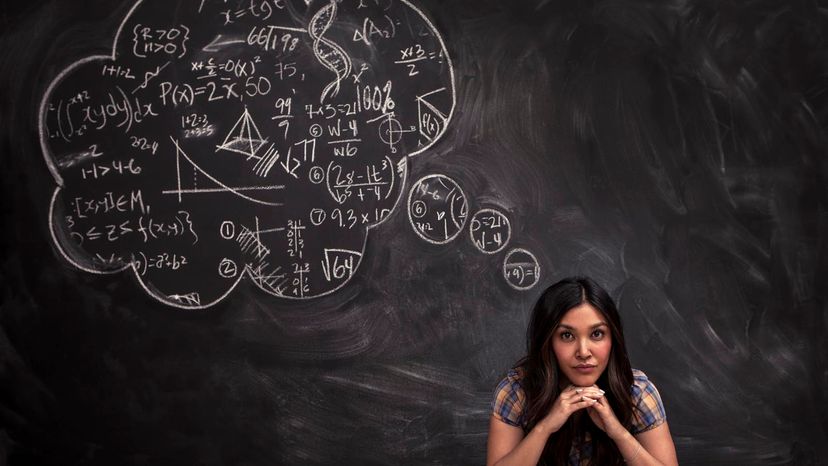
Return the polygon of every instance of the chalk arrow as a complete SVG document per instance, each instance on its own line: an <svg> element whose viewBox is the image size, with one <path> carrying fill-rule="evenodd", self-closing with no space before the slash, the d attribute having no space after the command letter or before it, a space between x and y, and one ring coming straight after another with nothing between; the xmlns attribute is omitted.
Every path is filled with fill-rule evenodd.
<svg viewBox="0 0 828 466"><path fill-rule="evenodd" d="M226 40L222 41L222 35L218 34L211 42L202 48L203 51L208 52L218 52L220 48L229 45L242 43L246 43L246 41L242 39L234 39Z"/></svg>

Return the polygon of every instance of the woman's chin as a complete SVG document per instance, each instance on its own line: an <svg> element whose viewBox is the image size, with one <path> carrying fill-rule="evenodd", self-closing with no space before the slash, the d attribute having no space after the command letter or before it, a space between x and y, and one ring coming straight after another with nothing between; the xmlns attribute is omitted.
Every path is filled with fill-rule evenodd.
<svg viewBox="0 0 828 466"><path fill-rule="evenodd" d="M570 383L576 386L580 386L585 387L594 385L598 379L598 375L593 375L579 374L566 374L568 379L570 380Z"/></svg>

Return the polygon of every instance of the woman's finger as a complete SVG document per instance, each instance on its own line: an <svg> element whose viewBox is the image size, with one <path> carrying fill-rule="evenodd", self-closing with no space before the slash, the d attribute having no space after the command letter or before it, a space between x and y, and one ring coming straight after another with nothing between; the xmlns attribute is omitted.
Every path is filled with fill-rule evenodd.
<svg viewBox="0 0 828 466"><path fill-rule="evenodd" d="M604 411L605 406L603 403L604 398L602 398L595 401L597 402L593 405L593 407L596 411L600 412Z"/></svg>
<svg viewBox="0 0 828 466"><path fill-rule="evenodd" d="M595 411L599 417L608 422L611 422L612 419L616 419L614 413L603 397L602 399L598 400L591 406Z"/></svg>
<svg viewBox="0 0 828 466"><path fill-rule="evenodd" d="M599 401L598 400L589 396L585 395L580 395L570 402L575 403L596 403Z"/></svg>
<svg viewBox="0 0 828 466"><path fill-rule="evenodd" d="M586 397L582 397L582 399L575 401L569 405L573 412L582 409L593 406L598 403L596 400Z"/></svg>
<svg viewBox="0 0 828 466"><path fill-rule="evenodd" d="M574 386L570 389L566 389L561 393L560 397L563 399L568 400L576 398L582 396L582 390Z"/></svg>
<svg viewBox="0 0 828 466"><path fill-rule="evenodd" d="M605 394L602 390L598 389L591 388L587 388L575 392L582 396L586 396L594 399L598 399L602 398Z"/></svg>

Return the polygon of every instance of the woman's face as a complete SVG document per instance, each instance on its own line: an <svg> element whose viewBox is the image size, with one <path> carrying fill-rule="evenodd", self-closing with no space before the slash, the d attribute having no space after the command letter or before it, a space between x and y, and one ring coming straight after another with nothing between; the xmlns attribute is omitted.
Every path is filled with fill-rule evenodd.
<svg viewBox="0 0 828 466"><path fill-rule="evenodd" d="M560 370L567 380L561 380L565 384L570 383L577 386L589 386L594 385L606 368L608 363L612 342L610 329L603 315L590 304L585 303L567 311L554 331L552 345L557 361Z"/></svg>

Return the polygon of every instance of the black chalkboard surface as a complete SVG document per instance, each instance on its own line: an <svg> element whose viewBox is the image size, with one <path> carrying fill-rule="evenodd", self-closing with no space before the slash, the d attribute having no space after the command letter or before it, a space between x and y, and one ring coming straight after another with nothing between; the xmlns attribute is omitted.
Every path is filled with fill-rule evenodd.
<svg viewBox="0 0 828 466"><path fill-rule="evenodd" d="M828 72L828 6L813 2L776 3L367 0L152 0L63 2L39 0L0 5L0 138L3 217L0 322L0 465L262 464L483 464L493 387L522 353L529 309L544 287L568 275L589 275L610 290L620 307L633 365L645 371L662 393L681 464L825 464L828 459L828 408L826 292Z"/></svg>

